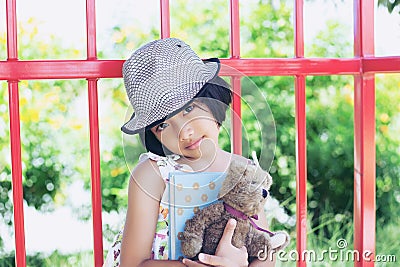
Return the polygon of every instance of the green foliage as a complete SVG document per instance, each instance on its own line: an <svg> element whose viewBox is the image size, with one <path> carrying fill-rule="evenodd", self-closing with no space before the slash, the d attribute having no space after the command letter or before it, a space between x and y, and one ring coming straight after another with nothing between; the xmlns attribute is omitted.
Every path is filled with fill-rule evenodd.
<svg viewBox="0 0 400 267"><path fill-rule="evenodd" d="M400 225L400 220L398 216L394 216L393 221L385 224L378 222L378 226L376 232L376 255L394 255L397 257L397 261L393 263L388 263L386 266L396 266L398 265L399 258L400 252L399 254L400 241L398 237L400 236L400 230L398 226ZM377 266L385 266L386 265L382 264Z"/></svg>
<svg viewBox="0 0 400 267"><path fill-rule="evenodd" d="M205 0L207 1L191 1L189 6L185 0L172 1L170 10L171 14L171 37L175 37L184 40L190 40L191 47L197 52L200 57L205 58L215 57L224 58L228 57L229 53L229 16L221 16L221 14L228 14L228 2L219 0L215 1Z"/></svg>
<svg viewBox="0 0 400 267"><path fill-rule="evenodd" d="M313 43L308 46L305 46L305 54L309 57L341 58L352 57L353 55L353 47L351 43L352 41L344 37L348 36L352 36L349 33L350 29L341 24L337 21L328 20L326 24L326 29L318 33L313 41ZM329 77L326 78L329 79Z"/></svg>
<svg viewBox="0 0 400 267"><path fill-rule="evenodd" d="M377 209L377 225L385 224L396 218L395 214L399 211L400 195L400 137L398 133L400 132L400 94L396 88L400 88L400 76L388 74L386 75L377 75L376 78L376 157L376 187Z"/></svg>
<svg viewBox="0 0 400 267"><path fill-rule="evenodd" d="M389 12L390 13L391 13L397 8L400 15L400 7L399 9L400 4L400 0L378 0L378 6L382 6L386 7Z"/></svg>
<svg viewBox="0 0 400 267"><path fill-rule="evenodd" d="M34 206L36 209L40 209L45 205L50 203L54 198L60 186L60 178L62 178L62 171L64 167L57 158L58 151L54 151L52 142L48 139L43 140L42 137L47 135L41 134L41 128L36 131L36 136L30 135L26 140L28 141L24 147L29 152L26 161L32 164L30 166L24 173L24 181L23 188L24 198L29 204Z"/></svg>
<svg viewBox="0 0 400 267"><path fill-rule="evenodd" d="M43 256L39 253L36 254L32 256L27 256L26 259L26 266L44 266L45 260ZM11 254L12 255L2 256L2 258L1 256L0 267L14 267L16 266L15 261L15 255Z"/></svg>
<svg viewBox="0 0 400 267"><path fill-rule="evenodd" d="M263 57L293 57L294 50L293 41L294 37L293 32L292 20L293 10L292 2L288 1L277 1L266 0L262 1L257 1L241 2L240 11L241 9L241 43L242 57L248 57L252 58Z"/></svg>
<svg viewBox="0 0 400 267"><path fill-rule="evenodd" d="M111 212L109 211L117 210L122 207L126 207L127 201L127 192L129 173L127 166L136 164L139 156L139 155L145 151L139 147L139 143L135 146L129 145L126 146L118 145L113 148L111 152L106 152L103 154L101 164L102 168L102 177L104 177L101 182L103 199L102 203L104 211ZM124 153L129 149L130 153Z"/></svg>
<svg viewBox="0 0 400 267"><path fill-rule="evenodd" d="M37 253L33 255L27 255L26 260L26 267L42 267L65 266L76 266L76 267L80 266L82 267L93 266L93 251L64 255L58 251L55 251L49 255L45 255L41 253ZM15 267L15 257L12 253L11 255L0 256L0 267Z"/></svg>

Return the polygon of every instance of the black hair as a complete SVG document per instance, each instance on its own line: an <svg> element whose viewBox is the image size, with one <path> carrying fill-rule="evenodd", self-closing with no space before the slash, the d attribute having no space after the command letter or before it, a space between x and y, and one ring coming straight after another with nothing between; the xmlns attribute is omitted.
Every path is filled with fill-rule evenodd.
<svg viewBox="0 0 400 267"><path fill-rule="evenodd" d="M210 110L212 114L219 126L222 124L226 117L226 111L228 107L232 101L232 92L228 83L220 77L218 75L205 84L202 88L194 97L191 101L196 100L206 105ZM165 156L173 153L164 146L161 143L156 137L150 129L156 125L154 123L147 127L146 127L144 131L139 132L140 139L142 143L146 150L161 156ZM159 120L156 124L162 123Z"/></svg>

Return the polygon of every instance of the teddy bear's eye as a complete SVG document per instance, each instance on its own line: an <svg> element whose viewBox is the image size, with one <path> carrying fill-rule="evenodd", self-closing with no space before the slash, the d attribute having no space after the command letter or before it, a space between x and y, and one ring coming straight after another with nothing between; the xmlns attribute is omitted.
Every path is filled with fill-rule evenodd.
<svg viewBox="0 0 400 267"><path fill-rule="evenodd" d="M266 198L268 195L268 191L264 189L262 189L262 194L263 198Z"/></svg>

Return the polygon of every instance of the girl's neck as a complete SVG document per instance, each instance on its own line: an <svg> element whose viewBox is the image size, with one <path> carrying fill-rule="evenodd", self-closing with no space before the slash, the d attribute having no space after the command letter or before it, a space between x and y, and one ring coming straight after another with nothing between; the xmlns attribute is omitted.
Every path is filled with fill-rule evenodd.
<svg viewBox="0 0 400 267"><path fill-rule="evenodd" d="M211 156L207 157L202 157L195 159L185 158L183 157L178 160L180 164L185 164L192 168L194 170L192 171L213 172L222 172L226 171L230 163L231 159L231 154L221 149L217 149L215 154Z"/></svg>

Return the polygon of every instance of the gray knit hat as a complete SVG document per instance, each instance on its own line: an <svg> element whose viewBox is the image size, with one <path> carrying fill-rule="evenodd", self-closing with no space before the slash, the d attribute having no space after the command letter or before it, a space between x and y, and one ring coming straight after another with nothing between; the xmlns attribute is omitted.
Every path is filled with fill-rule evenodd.
<svg viewBox="0 0 400 267"><path fill-rule="evenodd" d="M123 77L128 97L133 107L134 112L130 120L123 125L121 129L124 133L131 134L135 134L158 121L162 120L175 111L180 109L194 97L199 92L203 85L211 80L218 74L220 66L219 59L201 60L191 48L187 44L180 40L175 38L167 38L153 41L141 47L133 53L129 59L124 62L123 67Z"/></svg>

